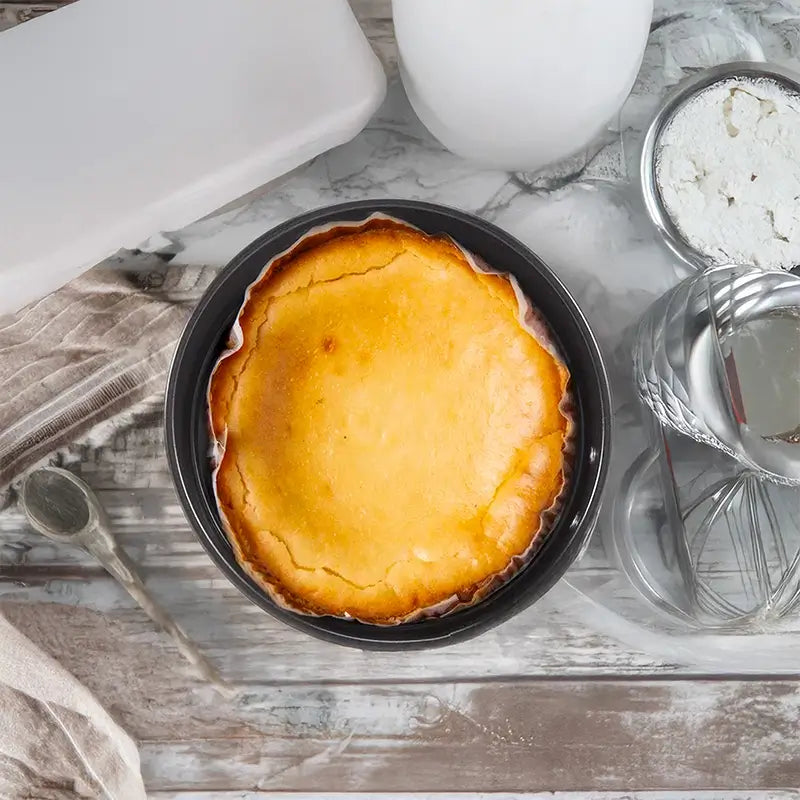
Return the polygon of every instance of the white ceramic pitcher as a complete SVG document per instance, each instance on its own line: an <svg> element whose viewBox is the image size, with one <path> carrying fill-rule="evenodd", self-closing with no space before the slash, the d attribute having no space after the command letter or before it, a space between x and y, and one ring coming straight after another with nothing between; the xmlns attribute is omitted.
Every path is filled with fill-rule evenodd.
<svg viewBox="0 0 800 800"><path fill-rule="evenodd" d="M412 106L428 129L451 151L484 164L506 169L536 169L579 151L596 136L620 108L629 93L641 63L652 16L653 0L393 0L393 15L401 62L401 76Z"/></svg>

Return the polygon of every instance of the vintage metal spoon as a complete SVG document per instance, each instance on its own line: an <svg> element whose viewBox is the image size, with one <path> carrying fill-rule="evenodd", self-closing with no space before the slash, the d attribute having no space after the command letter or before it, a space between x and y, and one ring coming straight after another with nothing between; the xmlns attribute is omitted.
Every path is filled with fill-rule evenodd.
<svg viewBox="0 0 800 800"><path fill-rule="evenodd" d="M31 525L49 539L79 546L94 556L109 573L121 584L152 620L174 639L180 652L194 667L199 677L207 681L224 695L231 696L235 693L179 627L149 594L128 555L119 545L111 532L106 515L99 501L87 484L68 471L54 467L44 467L29 474L23 484L21 491L21 504Z"/></svg>

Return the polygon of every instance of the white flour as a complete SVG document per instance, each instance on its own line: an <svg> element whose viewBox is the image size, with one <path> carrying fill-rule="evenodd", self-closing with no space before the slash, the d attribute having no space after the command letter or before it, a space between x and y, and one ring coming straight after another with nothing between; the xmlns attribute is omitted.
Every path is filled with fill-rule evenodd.
<svg viewBox="0 0 800 800"><path fill-rule="evenodd" d="M655 176L667 211L687 241L716 264L731 263L790 268L800 263L800 98L773 81L736 78L711 86L691 100L676 113L659 138Z"/></svg>

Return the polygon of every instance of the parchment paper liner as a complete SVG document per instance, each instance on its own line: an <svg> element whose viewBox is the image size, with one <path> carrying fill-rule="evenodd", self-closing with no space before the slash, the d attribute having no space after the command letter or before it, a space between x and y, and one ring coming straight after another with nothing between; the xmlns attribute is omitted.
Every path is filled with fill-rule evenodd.
<svg viewBox="0 0 800 800"><path fill-rule="evenodd" d="M210 408L210 389L214 375L222 362L240 349L245 340L240 320L255 287L299 253L334 238L344 231L350 234L374 229L398 227L429 235L409 223L381 213L375 213L362 221L328 223L311 229L289 248L274 256L265 266L257 278L248 287L230 334L227 348L220 356L211 374L207 391L208 419L211 442L212 479L217 507L225 532L240 566L278 605L293 612L313 616L333 616L374 625L394 625L443 616L476 604L488 596L515 575L532 560L557 520L569 489L575 456L576 410L569 382L559 405L559 410L567 422L563 448L562 487L550 507L541 512L539 529L532 535L531 542L523 552L512 557L504 569L488 576L465 591L403 616L380 622L361 620L350 615L333 615L316 612L298 604L298 598L289 597L268 571L246 559L219 500L217 489L217 476L225 454L227 430L215 432ZM510 282L518 302L518 318L521 325L566 369L544 318L525 296L514 276L494 270L484 261L466 250L445 234L435 238L446 238L458 248L475 272L503 276Z"/></svg>

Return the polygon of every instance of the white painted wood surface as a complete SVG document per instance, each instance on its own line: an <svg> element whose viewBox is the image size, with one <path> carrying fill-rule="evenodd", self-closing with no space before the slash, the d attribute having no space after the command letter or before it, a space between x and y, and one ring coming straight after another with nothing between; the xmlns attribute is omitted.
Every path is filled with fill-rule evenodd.
<svg viewBox="0 0 800 800"><path fill-rule="evenodd" d="M790 676L745 680L693 676L667 659L655 659L600 636L561 610L556 593L491 633L454 647L418 653L372 654L319 643L276 622L239 595L206 557L177 505L164 458L160 395L143 402L115 428L92 431L59 456L91 484L108 510L116 533L142 569L150 588L241 693L227 702L196 681L171 644L117 586L81 552L47 542L31 532L14 506L0 514L0 608L11 621L82 680L140 743L144 775L152 797L167 800L289 798L284 792L317 792L320 798L339 792L486 792L484 800L538 800L546 795L515 794L539 790L558 800L643 798L743 798L785 800L800 783L800 682ZM353 4L382 59L392 71L397 63L388 0L354 0ZM55 4L0 3L0 27ZM603 562L587 559L582 568L602 580ZM636 790L674 790L681 794L620 794ZM414 794L418 797L456 799L467 795Z"/></svg>

